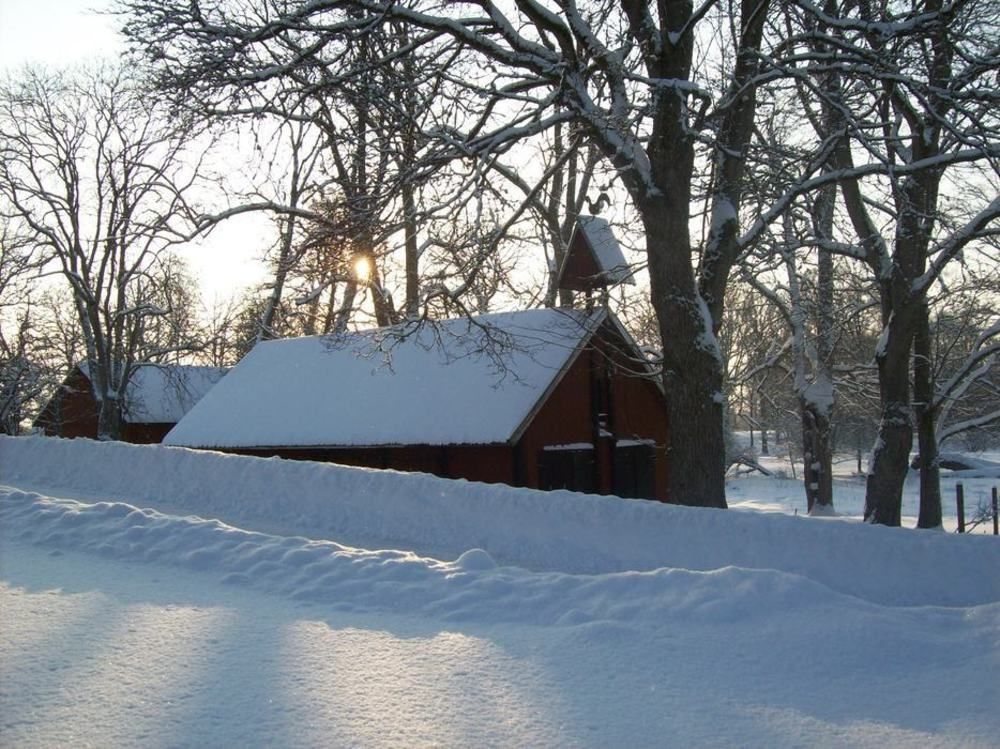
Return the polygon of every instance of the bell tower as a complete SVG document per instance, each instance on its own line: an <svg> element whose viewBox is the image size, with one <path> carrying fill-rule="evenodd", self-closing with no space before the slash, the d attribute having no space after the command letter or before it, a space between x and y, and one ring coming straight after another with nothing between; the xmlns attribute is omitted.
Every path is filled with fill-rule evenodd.
<svg viewBox="0 0 1000 749"><path fill-rule="evenodd" d="M599 216L579 215L573 230L566 254L557 279L557 287L561 289L585 293L586 309L592 309L594 305L593 295L596 291L602 305L607 305L608 288L623 283L634 284L633 273L623 254L620 246L609 223Z"/></svg>

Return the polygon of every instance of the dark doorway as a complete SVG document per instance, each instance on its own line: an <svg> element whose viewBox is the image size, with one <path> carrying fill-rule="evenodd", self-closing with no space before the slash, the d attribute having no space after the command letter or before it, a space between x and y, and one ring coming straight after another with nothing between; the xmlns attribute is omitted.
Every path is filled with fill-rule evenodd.
<svg viewBox="0 0 1000 749"><path fill-rule="evenodd" d="M654 476L655 455L654 446L646 443L618 444L615 449L614 480L614 494L627 498L653 499L655 495Z"/></svg>
<svg viewBox="0 0 1000 749"><path fill-rule="evenodd" d="M595 492L597 488L596 482L594 452L592 448L550 448L542 449L539 456L539 488L547 490L554 489L565 489L582 492Z"/></svg>

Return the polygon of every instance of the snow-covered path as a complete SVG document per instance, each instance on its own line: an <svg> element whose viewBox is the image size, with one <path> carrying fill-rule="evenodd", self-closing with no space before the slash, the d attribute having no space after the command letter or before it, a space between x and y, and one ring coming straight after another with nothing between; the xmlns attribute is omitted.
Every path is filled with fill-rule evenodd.
<svg viewBox="0 0 1000 749"><path fill-rule="evenodd" d="M551 675L532 659L535 641L508 629L506 642L496 642L486 635L436 627L431 622L387 616L354 617L336 614L238 588L213 584L200 575L151 565L128 565L72 553L51 555L34 548L3 544L3 634L0 643L0 741L5 746L475 746L503 744L569 745L579 743Z"/></svg>
<svg viewBox="0 0 1000 749"><path fill-rule="evenodd" d="M653 629L608 622L572 627L446 625L426 619L385 614L351 615L211 582L204 575L148 564L125 564L70 552L50 552L3 540L3 634L0 643L0 738L5 746L774 746L995 746L995 688L967 689L968 684L987 685L995 672L996 608L982 609L969 615L947 610L829 610L827 624L812 606L790 608L784 616L741 616L735 621L677 623Z"/></svg>
<svg viewBox="0 0 1000 749"><path fill-rule="evenodd" d="M195 455L184 451L36 442L0 442L0 479L52 480L63 469L61 500L10 487L0 489L0 745L7 747L94 746L316 746L692 747L997 746L1000 693L1000 544L988 537L965 538L751 513L726 513L533 493L393 475ZM504 553L542 562L536 570L500 565L484 550L440 560L406 551L347 547L355 529L452 549L469 532ZM157 511L193 505L203 495L207 506L281 526L303 524L302 506L347 534L328 541L242 529L218 521ZM443 522L410 526L391 518L408 496ZM120 501L96 501L97 479L127 473L110 494ZM475 519L475 507L507 513L502 522ZM553 551L537 544L546 531L538 519L553 523ZM673 565L620 568L627 560L673 561ZM586 573L593 547L609 569ZM69 490L75 466L85 478L77 500ZM226 489L241 482L240 502L226 503ZM130 480L141 502L122 503Z"/></svg>
<svg viewBox="0 0 1000 749"><path fill-rule="evenodd" d="M511 585L534 591L518 612L507 611L512 599L497 598L493 611L504 623L490 623L488 601L459 621L401 614L376 580L354 586L359 599L384 610L344 613L328 603L301 603L271 590L218 582L218 575L173 564L128 561L105 549L106 558L12 538L26 530L15 521L0 536L0 742L5 746L631 746L994 746L999 725L995 715L1000 606L993 604L965 609L879 606L793 581L721 595L716 575L654 576L649 586L628 586L629 575L564 578L612 597L619 585L635 596L636 622L597 619L583 624L529 625L546 601L562 593L552 575L513 570L467 572L469 576L507 574ZM656 625L642 611L683 594L690 602ZM163 517L167 526L191 522Z"/></svg>

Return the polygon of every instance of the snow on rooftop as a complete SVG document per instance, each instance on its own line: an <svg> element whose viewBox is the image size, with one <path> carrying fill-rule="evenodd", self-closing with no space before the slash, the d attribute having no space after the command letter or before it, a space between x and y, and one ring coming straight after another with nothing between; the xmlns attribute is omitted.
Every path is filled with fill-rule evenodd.
<svg viewBox="0 0 1000 749"><path fill-rule="evenodd" d="M124 418L127 423L176 423L227 373L227 368L199 366L145 364L138 367L134 373L127 389ZM84 363L79 366L86 376L89 367Z"/></svg>
<svg viewBox="0 0 1000 749"><path fill-rule="evenodd" d="M623 254L622 250L608 221L598 216L580 215L577 220L577 227L584 235L592 251L605 281L610 284L626 283L635 284L632 271Z"/></svg>
<svg viewBox="0 0 1000 749"><path fill-rule="evenodd" d="M542 309L396 326L333 338L321 336L261 342L164 439L166 445L224 448L474 444L495 444L508 442L602 318L578 311Z"/></svg>

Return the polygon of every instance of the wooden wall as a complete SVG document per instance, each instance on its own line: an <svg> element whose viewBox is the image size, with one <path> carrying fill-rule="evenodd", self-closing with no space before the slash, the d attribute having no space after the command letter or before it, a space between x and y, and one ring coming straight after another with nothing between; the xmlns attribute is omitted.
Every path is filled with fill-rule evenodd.
<svg viewBox="0 0 1000 749"><path fill-rule="evenodd" d="M626 347L605 329L605 335L595 337L594 344L583 351L545 400L516 444L430 446L426 445L318 449L270 448L230 451L242 454L325 461L348 465L428 473L444 477L539 488L545 483L538 464L546 447L586 443L592 445L592 490L612 494L615 488L615 444L620 441L649 440L652 444L653 464L652 499L667 500L667 415L662 393L652 380L630 374L632 367L621 352ZM75 370L36 423L48 433L65 437L96 437L98 412L88 382L79 370ZM137 443L159 443L173 424L125 424L122 440Z"/></svg>
<svg viewBox="0 0 1000 749"><path fill-rule="evenodd" d="M43 430L46 435L71 438L78 437L96 438L97 432L98 411L92 393L89 381L79 369L74 369L37 418L35 424Z"/></svg>
<svg viewBox="0 0 1000 749"><path fill-rule="evenodd" d="M667 462L666 445L668 428L666 409L662 393L654 381L630 373L636 366L625 361L619 341L595 339L595 345L584 351L542 407L519 443L524 469L524 485L539 486L538 457L545 446L584 443L593 443L596 468L595 486L600 493L612 493L614 482L614 446L617 441L651 440L653 444L654 464L653 498L667 501ZM598 424L594 416L599 413L608 413Z"/></svg>
<svg viewBox="0 0 1000 749"><path fill-rule="evenodd" d="M430 446L426 445L388 446L365 448L270 448L232 450L241 454L324 461L347 465L428 473L443 477L538 488L540 484L539 459L545 447L582 443L596 444L596 491L611 494L614 487L614 445L617 440L650 440L653 444L653 499L667 500L666 411L661 391L650 379L630 375L616 341L598 342L596 346L583 352L551 393L516 444ZM610 414L599 426L594 413L598 406Z"/></svg>
<svg viewBox="0 0 1000 749"><path fill-rule="evenodd" d="M79 369L74 369L35 421L36 426L42 429L46 435L68 438L97 438L99 411L88 380ZM122 429L122 441L139 444L159 444L175 423L124 423Z"/></svg>

